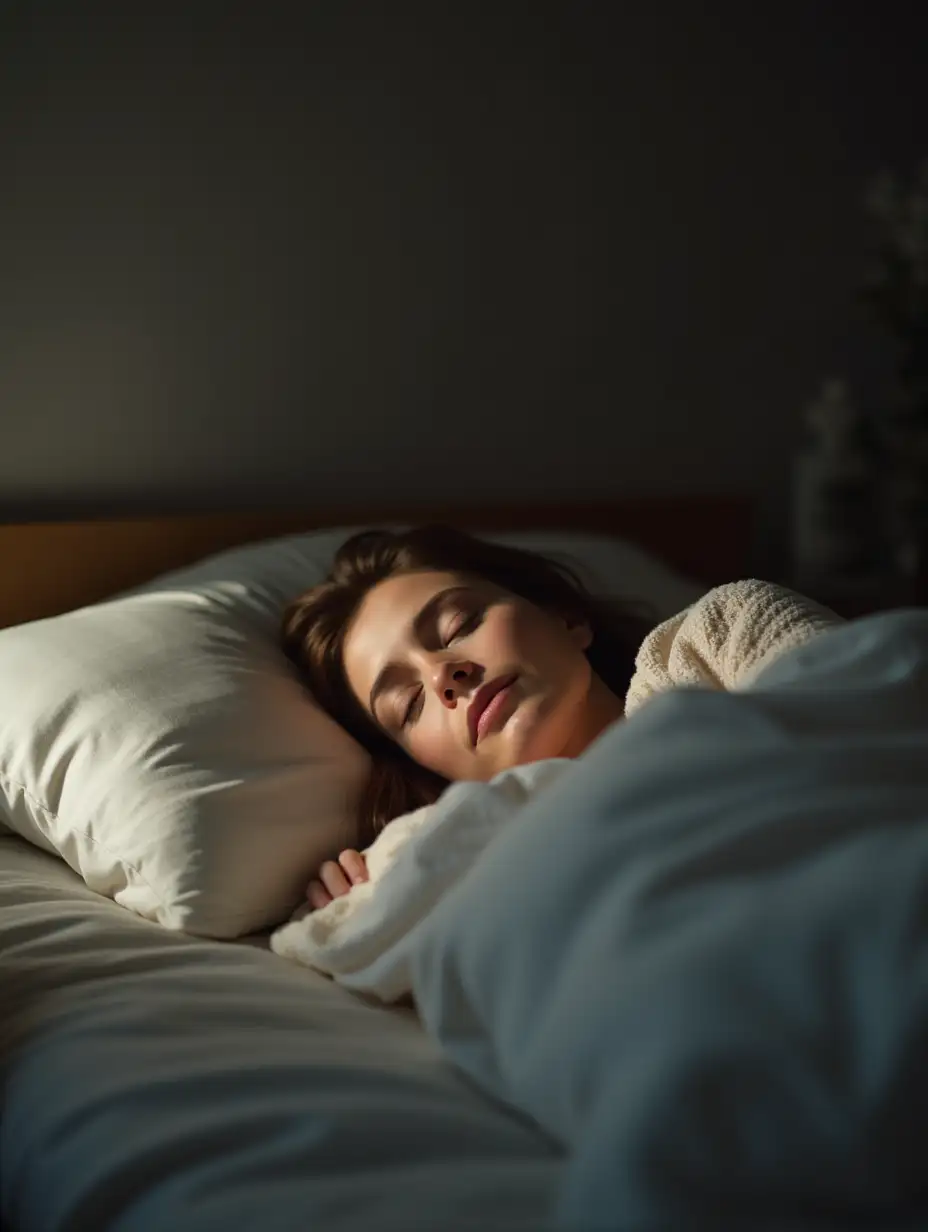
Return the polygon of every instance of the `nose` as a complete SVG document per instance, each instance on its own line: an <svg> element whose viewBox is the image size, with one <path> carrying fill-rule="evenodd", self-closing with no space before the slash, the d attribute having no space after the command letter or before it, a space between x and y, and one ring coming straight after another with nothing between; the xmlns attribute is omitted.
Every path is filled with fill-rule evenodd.
<svg viewBox="0 0 928 1232"><path fill-rule="evenodd" d="M471 688L477 670L476 665L468 661L449 662L441 663L435 668L433 680L436 692L444 705L450 709L455 707L459 698Z"/></svg>

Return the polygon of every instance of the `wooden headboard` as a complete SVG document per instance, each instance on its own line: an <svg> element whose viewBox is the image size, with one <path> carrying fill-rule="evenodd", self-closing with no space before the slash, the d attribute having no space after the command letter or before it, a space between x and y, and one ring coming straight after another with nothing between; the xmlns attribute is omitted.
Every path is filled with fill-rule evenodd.
<svg viewBox="0 0 928 1232"><path fill-rule="evenodd" d="M479 532L540 529L580 531L618 536L637 542L694 579L710 584L743 576L749 566L752 529L752 502L748 497L699 495L638 498L591 504L429 510L361 509L330 511L272 511L178 515L110 520L0 524L0 628L52 615L95 602L224 548L286 534L338 526L369 526L443 521Z"/></svg>

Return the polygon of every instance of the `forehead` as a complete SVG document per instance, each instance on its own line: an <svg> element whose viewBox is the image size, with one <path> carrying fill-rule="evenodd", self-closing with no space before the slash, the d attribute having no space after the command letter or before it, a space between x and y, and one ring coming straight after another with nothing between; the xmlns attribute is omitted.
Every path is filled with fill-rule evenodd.
<svg viewBox="0 0 928 1232"><path fill-rule="evenodd" d="M353 688L363 695L382 665L388 662L395 647L404 641L418 612L437 593L453 586L485 584L453 571L420 571L390 577L379 583L364 597L346 633L343 644L343 659L346 674Z"/></svg>

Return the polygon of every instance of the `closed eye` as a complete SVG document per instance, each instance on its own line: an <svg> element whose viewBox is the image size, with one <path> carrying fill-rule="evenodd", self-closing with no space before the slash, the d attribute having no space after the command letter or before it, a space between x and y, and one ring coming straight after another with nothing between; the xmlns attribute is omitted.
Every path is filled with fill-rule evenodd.
<svg viewBox="0 0 928 1232"><path fill-rule="evenodd" d="M421 712L424 690L420 687L412 698L405 711L401 726L404 728L416 720Z"/></svg>
<svg viewBox="0 0 928 1232"><path fill-rule="evenodd" d="M458 638L474 630L480 622L480 611L473 611L464 616L453 629L453 631L448 635L444 643L445 647Z"/></svg>

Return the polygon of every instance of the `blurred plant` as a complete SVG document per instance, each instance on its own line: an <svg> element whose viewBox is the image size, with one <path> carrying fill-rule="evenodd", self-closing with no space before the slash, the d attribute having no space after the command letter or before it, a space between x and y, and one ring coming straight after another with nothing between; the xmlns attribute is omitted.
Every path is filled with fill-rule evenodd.
<svg viewBox="0 0 928 1232"><path fill-rule="evenodd" d="M862 288L862 296L878 321L895 342L898 353L898 377L904 418L928 416L928 163L927 159L921 163L908 187L889 172L883 171L872 181L865 198L865 209L875 224L876 238L873 267Z"/></svg>
<svg viewBox="0 0 928 1232"><path fill-rule="evenodd" d="M875 424L885 452L886 514L894 558L903 573L918 580L920 601L928 601L928 159L922 162L908 186L885 170L872 181L864 204L875 225L876 237L873 266L861 292L878 322L895 342L897 354L897 389Z"/></svg>

